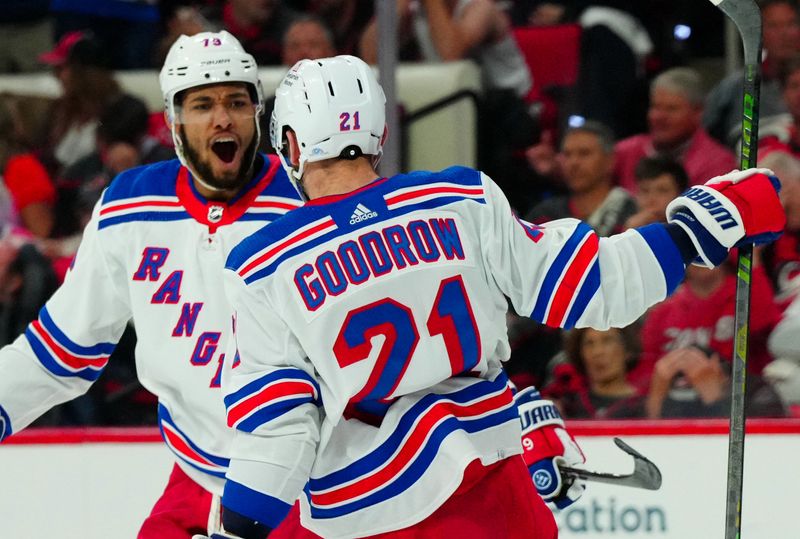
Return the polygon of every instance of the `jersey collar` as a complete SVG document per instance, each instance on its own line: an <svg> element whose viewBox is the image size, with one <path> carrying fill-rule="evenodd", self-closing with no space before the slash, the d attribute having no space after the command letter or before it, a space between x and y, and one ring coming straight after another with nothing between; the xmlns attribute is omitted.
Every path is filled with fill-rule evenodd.
<svg viewBox="0 0 800 539"><path fill-rule="evenodd" d="M279 160L270 156L262 155L263 161L261 169L247 185L231 200L227 202L208 200L197 191L191 176L191 172L184 166L179 169L176 187L176 192L179 200L193 219L209 227L210 234L216 232L217 228L234 222L242 216L274 178L279 166Z"/></svg>

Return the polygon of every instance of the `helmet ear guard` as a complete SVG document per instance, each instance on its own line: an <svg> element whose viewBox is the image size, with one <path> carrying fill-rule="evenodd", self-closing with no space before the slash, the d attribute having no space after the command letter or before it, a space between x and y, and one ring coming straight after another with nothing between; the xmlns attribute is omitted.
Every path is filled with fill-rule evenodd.
<svg viewBox="0 0 800 539"><path fill-rule="evenodd" d="M318 60L302 60L291 68L278 86L270 127L271 142L289 176L297 182L302 178L306 163L338 158L353 159L363 156L372 158L373 166L380 160L385 131L385 96L370 67L360 59L352 56L342 55ZM298 166L292 166L285 151L287 129L293 130L297 139L300 156Z"/></svg>

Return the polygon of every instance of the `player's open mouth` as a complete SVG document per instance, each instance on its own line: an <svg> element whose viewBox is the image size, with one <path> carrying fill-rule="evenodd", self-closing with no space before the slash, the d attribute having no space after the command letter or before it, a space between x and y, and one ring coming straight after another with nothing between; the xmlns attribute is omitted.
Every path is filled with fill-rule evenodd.
<svg viewBox="0 0 800 539"><path fill-rule="evenodd" d="M237 142L232 138L222 138L213 142L211 148L213 152L217 155L219 159L225 163L231 163L234 159L238 146Z"/></svg>

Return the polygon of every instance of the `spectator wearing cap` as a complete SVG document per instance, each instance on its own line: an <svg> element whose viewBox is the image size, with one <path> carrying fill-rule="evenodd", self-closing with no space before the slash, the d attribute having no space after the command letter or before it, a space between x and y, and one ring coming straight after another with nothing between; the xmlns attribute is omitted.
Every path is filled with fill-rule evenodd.
<svg viewBox="0 0 800 539"><path fill-rule="evenodd" d="M54 49L40 56L40 61L51 67L62 88L62 94L53 104L46 129L46 146L43 153L46 162L53 170L58 171L73 164L83 157L95 151L95 135L100 111L121 94L120 88L107 66L107 61L102 46L90 32L77 31L64 35Z"/></svg>
<svg viewBox="0 0 800 539"><path fill-rule="evenodd" d="M652 81L650 88L650 102L647 114L648 132L623 139L617 143L615 150L616 160L616 174L620 186L636 192L635 169L639 161L645 157L668 157L680 162L688 174L690 185L702 184L710 178L729 172L737 167L736 158L730 150L711 138L702 127L701 122L705 97L699 73L689 68L673 68L662 73Z"/></svg>

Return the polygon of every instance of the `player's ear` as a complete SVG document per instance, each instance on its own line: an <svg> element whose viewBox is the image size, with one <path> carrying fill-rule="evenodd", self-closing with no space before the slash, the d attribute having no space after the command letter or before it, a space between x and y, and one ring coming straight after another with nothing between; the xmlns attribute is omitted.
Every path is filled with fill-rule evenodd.
<svg viewBox="0 0 800 539"><path fill-rule="evenodd" d="M172 123L170 120L169 115L167 111L164 111L164 120L166 125L171 129L172 127Z"/></svg>
<svg viewBox="0 0 800 539"><path fill-rule="evenodd" d="M381 145L382 147L385 143L388 137L389 133L389 128L387 123L384 127L383 133L381 139Z"/></svg>
<svg viewBox="0 0 800 539"><path fill-rule="evenodd" d="M296 135L291 129L287 130L285 135L286 137L288 148L288 157L290 165L295 168L299 166L300 156L300 150Z"/></svg>

